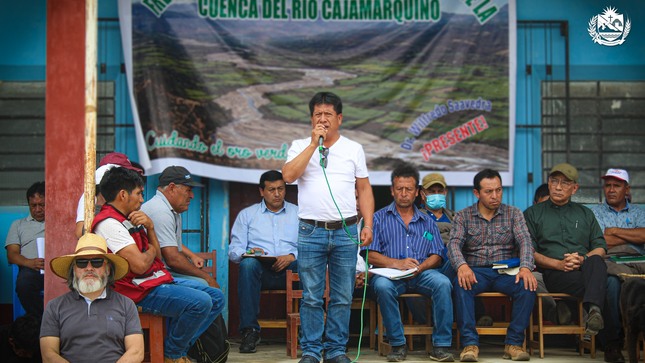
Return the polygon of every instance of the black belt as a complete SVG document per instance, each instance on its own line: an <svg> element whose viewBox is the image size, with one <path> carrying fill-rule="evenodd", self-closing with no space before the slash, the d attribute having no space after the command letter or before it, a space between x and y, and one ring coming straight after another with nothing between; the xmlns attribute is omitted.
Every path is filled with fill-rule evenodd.
<svg viewBox="0 0 645 363"><path fill-rule="evenodd" d="M343 221L319 221L307 219L301 219L302 222L318 227L324 228L328 230L335 230L339 229L343 227ZM357 216L353 216L345 220L345 224L348 226L356 224L358 220Z"/></svg>

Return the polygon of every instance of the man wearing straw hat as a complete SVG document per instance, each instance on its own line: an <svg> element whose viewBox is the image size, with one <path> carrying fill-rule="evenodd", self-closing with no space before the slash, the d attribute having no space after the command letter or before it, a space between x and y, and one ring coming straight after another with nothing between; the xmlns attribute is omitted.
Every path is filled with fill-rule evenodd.
<svg viewBox="0 0 645 363"><path fill-rule="evenodd" d="M130 269L128 263L124 258L108 252L105 239L95 234L86 234L78 240L74 254L57 257L51 261L51 270L58 276L66 280L71 291L50 301L45 309L40 332L40 344L44 362L57 362L63 360L73 362L142 362L144 353L143 335L136 307L132 300L112 290L111 285L126 275Z"/></svg>

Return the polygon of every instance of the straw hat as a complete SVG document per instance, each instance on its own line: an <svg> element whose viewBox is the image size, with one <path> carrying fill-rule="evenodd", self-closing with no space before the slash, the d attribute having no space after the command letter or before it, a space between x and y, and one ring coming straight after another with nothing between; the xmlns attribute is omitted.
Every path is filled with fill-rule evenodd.
<svg viewBox="0 0 645 363"><path fill-rule="evenodd" d="M58 276L64 279L68 279L68 272L71 265L75 258L83 256L89 256L102 255L113 263L115 269L114 274L114 279L118 280L125 276L129 271L129 264L125 259L115 254L108 252L106 241L103 237L92 233L87 233L79 239L76 247L75 254L68 255L57 257L51 260L50 265L53 272Z"/></svg>

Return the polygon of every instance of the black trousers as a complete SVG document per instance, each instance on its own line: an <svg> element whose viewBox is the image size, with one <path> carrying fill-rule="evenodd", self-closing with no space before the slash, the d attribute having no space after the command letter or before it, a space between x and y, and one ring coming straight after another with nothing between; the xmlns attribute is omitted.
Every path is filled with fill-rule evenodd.
<svg viewBox="0 0 645 363"><path fill-rule="evenodd" d="M26 312L42 317L44 309L44 299L43 295L44 285L44 275L32 269L21 266L16 281L16 292L21 304Z"/></svg>
<svg viewBox="0 0 645 363"><path fill-rule="evenodd" d="M556 293L567 293L582 298L585 305L594 304L602 309L605 305L605 301L607 285L607 267L602 257L595 255L588 258L583 264L580 270L567 272L547 269L544 270L543 275L546 286L549 292Z"/></svg>

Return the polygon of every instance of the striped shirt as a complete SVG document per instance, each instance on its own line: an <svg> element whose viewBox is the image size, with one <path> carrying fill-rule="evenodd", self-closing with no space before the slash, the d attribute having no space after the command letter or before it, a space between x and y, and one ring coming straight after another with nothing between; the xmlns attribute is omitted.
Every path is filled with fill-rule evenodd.
<svg viewBox="0 0 645 363"><path fill-rule="evenodd" d="M431 217L424 213L414 206L414 214L412 219L407 226L406 226L397 210L394 201L391 204L374 213L373 237L373 241L368 250L377 251L387 257L398 259L412 258L422 263L433 254L441 256L445 260L445 248L438 227Z"/></svg>
<svg viewBox="0 0 645 363"><path fill-rule="evenodd" d="M533 248L530 235L524 219L523 213L517 208L503 204L502 203L491 220L487 220L479 213L476 202L473 206L465 208L457 213L453 222L448 245L448 256L452 265L455 270L465 263L472 267L483 267L491 266L494 262L515 257L520 257L520 267L525 267L534 270Z"/></svg>

